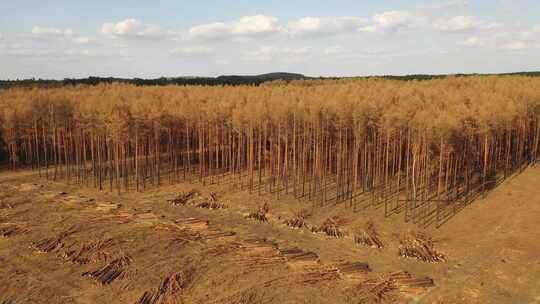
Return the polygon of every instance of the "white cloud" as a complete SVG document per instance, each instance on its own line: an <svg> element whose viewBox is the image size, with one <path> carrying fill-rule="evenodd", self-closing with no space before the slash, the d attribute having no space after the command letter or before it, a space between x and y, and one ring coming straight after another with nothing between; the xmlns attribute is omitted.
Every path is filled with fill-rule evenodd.
<svg viewBox="0 0 540 304"><path fill-rule="evenodd" d="M254 16L247 16L241 17L239 21L233 24L232 31L233 29L233 33L239 34L258 35L265 34L269 34L277 32L280 28L276 17L260 15Z"/></svg>
<svg viewBox="0 0 540 304"><path fill-rule="evenodd" d="M242 16L239 20L229 23L218 22L194 26L189 31L190 38L211 39L224 39L237 36L238 37L246 36L251 37L260 36L264 36L279 32L281 29L277 18L272 16L257 15L253 16Z"/></svg>
<svg viewBox="0 0 540 304"><path fill-rule="evenodd" d="M342 54L348 52L348 50L341 46L337 45L338 46L331 46L324 49L324 54L327 55L331 55Z"/></svg>
<svg viewBox="0 0 540 304"><path fill-rule="evenodd" d="M467 7L470 3L466 0L449 0L447 1L433 4L429 5L421 6L420 8L437 10L446 9L460 8Z"/></svg>
<svg viewBox="0 0 540 304"><path fill-rule="evenodd" d="M364 32L394 32L404 28L412 27L416 26L422 22L422 18L411 15L408 11L388 11L383 13L374 15L372 18L371 23L367 25L360 28L359 31Z"/></svg>
<svg viewBox="0 0 540 304"><path fill-rule="evenodd" d="M289 22L287 26L287 29L290 34L294 36L320 36L338 34L355 31L362 25L366 24L366 20L356 17L327 17L323 18L313 17L306 17Z"/></svg>
<svg viewBox="0 0 540 304"><path fill-rule="evenodd" d="M230 26L220 22L205 24L192 27L189 31L190 36L194 38L213 39L223 38L225 36L231 34Z"/></svg>
<svg viewBox="0 0 540 304"><path fill-rule="evenodd" d="M33 35L42 36L69 36L73 35L73 31L70 29L61 29L48 27L34 26L31 31Z"/></svg>
<svg viewBox="0 0 540 304"><path fill-rule="evenodd" d="M534 33L535 32L540 32L540 24L539 24L535 26L533 28Z"/></svg>
<svg viewBox="0 0 540 304"><path fill-rule="evenodd" d="M515 41L511 42L502 46L503 49L512 50L516 51L519 50L523 50L529 48L529 46L526 42L522 41Z"/></svg>
<svg viewBox="0 0 540 304"><path fill-rule="evenodd" d="M106 35L110 35L122 37L135 38L157 38L165 36L167 33L162 30L159 26L144 23L139 20L132 18L117 22L112 22L104 23L102 26L101 32Z"/></svg>
<svg viewBox="0 0 540 304"><path fill-rule="evenodd" d="M63 49L59 48L51 49L42 49L19 47L21 48L12 48L8 49L3 52L5 55L33 60L46 61L75 61L90 57L95 58L99 57L103 58L108 57L121 59L127 56L125 53L108 50L78 49Z"/></svg>
<svg viewBox="0 0 540 304"><path fill-rule="evenodd" d="M97 42L98 41L94 38L88 37L84 37L80 36L82 37L77 37L72 39L73 42L77 44L88 44Z"/></svg>
<svg viewBox="0 0 540 304"><path fill-rule="evenodd" d="M248 52L245 54L248 60L252 60L260 62L270 62L276 60L274 59L283 58L289 60L303 56L307 55L311 49L310 47L296 48L285 48L271 47L265 46L258 49L254 51Z"/></svg>
<svg viewBox="0 0 540 304"><path fill-rule="evenodd" d="M193 46L195 47L190 47L178 48L171 51L171 54L180 56L185 57L199 56L212 54L214 50L211 48L200 46Z"/></svg>
<svg viewBox="0 0 540 304"><path fill-rule="evenodd" d="M376 25L384 29L393 28L399 27L407 25L410 20L409 12L391 11L389 12L385 12L381 14L378 14L373 17Z"/></svg>
<svg viewBox="0 0 540 304"><path fill-rule="evenodd" d="M435 29L445 32L451 32L458 33L475 31L484 30L489 30L497 28L499 25L496 23L491 23L481 20L474 16L457 16L447 19L443 19L436 21L434 25Z"/></svg>
<svg viewBox="0 0 540 304"><path fill-rule="evenodd" d="M15 50L23 48L23 45L19 43L0 43L0 49L9 50Z"/></svg>
<svg viewBox="0 0 540 304"><path fill-rule="evenodd" d="M478 37L474 36L468 38L463 41L458 42L458 44L463 46L470 47L479 47L484 45L484 42Z"/></svg>

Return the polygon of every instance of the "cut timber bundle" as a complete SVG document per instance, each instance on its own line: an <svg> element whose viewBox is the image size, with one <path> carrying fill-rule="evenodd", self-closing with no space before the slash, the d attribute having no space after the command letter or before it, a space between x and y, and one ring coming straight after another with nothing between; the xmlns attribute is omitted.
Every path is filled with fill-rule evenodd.
<svg viewBox="0 0 540 304"><path fill-rule="evenodd" d="M284 221L284 224L294 229L300 229L308 226L308 225L305 220L305 218L299 217L293 217L295 218L288 219Z"/></svg>
<svg viewBox="0 0 540 304"><path fill-rule="evenodd" d="M246 240L241 243L241 250L237 252L237 262L243 266L250 267L261 267L271 265L279 264L285 262L285 258L281 256L276 244L267 241L263 239L256 239L254 240Z"/></svg>
<svg viewBox="0 0 540 304"><path fill-rule="evenodd" d="M184 219L179 219L174 221L174 223L159 223L154 226L154 229L158 230L167 231L173 233L172 240L175 243L182 245L190 242L208 240L217 239L227 237L234 236L235 232L230 231L224 232L209 228L209 221L193 218L188 218Z"/></svg>
<svg viewBox="0 0 540 304"><path fill-rule="evenodd" d="M94 201L96 199L85 197L86 196L70 195L66 195L68 194L64 192L60 192L55 194L52 198L56 200L53 201L60 203L68 203L72 204L81 203L90 203Z"/></svg>
<svg viewBox="0 0 540 304"><path fill-rule="evenodd" d="M360 285L360 290L364 295L362 303L366 302L369 303L374 303L395 302L393 301L389 301L391 297L391 293L396 290L390 280L376 279L372 279L364 282Z"/></svg>
<svg viewBox="0 0 540 304"><path fill-rule="evenodd" d="M0 304L16 304L18 303L13 297L9 297L3 300L1 300Z"/></svg>
<svg viewBox="0 0 540 304"><path fill-rule="evenodd" d="M247 215L247 218L256 220L260 222L268 222L267 214L269 210L269 206L266 202L262 207L258 208L258 210Z"/></svg>
<svg viewBox="0 0 540 304"><path fill-rule="evenodd" d="M115 204L110 202L97 202L96 204L96 208L94 208L98 211L110 211L118 209L120 207L119 204Z"/></svg>
<svg viewBox="0 0 540 304"><path fill-rule="evenodd" d="M302 210L298 212L297 212L295 216L295 217L288 219L284 221L284 224L294 229L300 229L305 227L308 228L308 224L306 221L310 214L307 210Z"/></svg>
<svg viewBox="0 0 540 304"><path fill-rule="evenodd" d="M284 257L289 265L294 266L302 267L307 266L311 266L319 264L319 257L316 253L309 251L305 251L299 248L292 248L290 249L279 250L281 255Z"/></svg>
<svg viewBox="0 0 540 304"><path fill-rule="evenodd" d="M20 224L15 224L3 223L5 224L0 224L0 237L4 237L7 238L16 236L22 234L24 234L30 231L28 227L26 225Z"/></svg>
<svg viewBox="0 0 540 304"><path fill-rule="evenodd" d="M196 204L195 206L199 208L211 209L226 209L227 207L228 206L224 204L219 201L213 196L211 196L211 198L207 200L205 200Z"/></svg>
<svg viewBox="0 0 540 304"><path fill-rule="evenodd" d="M434 248L434 244L432 238L424 234L420 233L409 233L403 238L399 247L399 252L400 256L408 258L412 258L420 260L420 261L436 263L437 262L442 262L446 261L446 257L441 253L437 252Z"/></svg>
<svg viewBox="0 0 540 304"><path fill-rule="evenodd" d="M93 271L86 272L81 275L91 278L102 285L107 285L111 283L117 279L122 279L125 275L128 267L132 261L130 257L126 256L123 256L112 261L104 266Z"/></svg>
<svg viewBox="0 0 540 304"><path fill-rule="evenodd" d="M32 243L30 247L36 251L42 253L47 253L52 252L63 247L64 245L62 241L66 237L79 231L81 229L75 225L60 233L55 237L51 237L40 240Z"/></svg>
<svg viewBox="0 0 540 304"><path fill-rule="evenodd" d="M408 293L420 294L424 292L428 288L435 286L434 282L431 278L425 277L420 277L416 278L406 271L401 271L403 272L398 272L390 274L389 278L392 282L394 287L401 292Z"/></svg>
<svg viewBox="0 0 540 304"><path fill-rule="evenodd" d="M179 206L183 206L187 204L191 200L202 195L199 190L194 189L193 190L183 193L177 197L169 201L172 205Z"/></svg>
<svg viewBox="0 0 540 304"><path fill-rule="evenodd" d="M232 243L218 244L210 248L203 254L208 255L215 257L222 256L229 254L234 253L242 249L242 244L239 242L230 242Z"/></svg>
<svg viewBox="0 0 540 304"><path fill-rule="evenodd" d="M183 245L194 242L201 241L202 239L201 234L187 229L183 229L178 231L173 234L172 239L171 238L172 243L179 245Z"/></svg>
<svg viewBox="0 0 540 304"><path fill-rule="evenodd" d="M236 236L236 233L233 231L227 231L225 232L214 232L206 234L204 234L200 237L204 240L208 240L224 238Z"/></svg>
<svg viewBox="0 0 540 304"><path fill-rule="evenodd" d="M39 196L44 199L48 201L52 201L67 194L66 192L46 191L41 191Z"/></svg>
<svg viewBox="0 0 540 304"><path fill-rule="evenodd" d="M0 209L11 209L14 207L9 204L10 203L4 202L0 200Z"/></svg>
<svg viewBox="0 0 540 304"><path fill-rule="evenodd" d="M378 248L380 249L384 247L384 246L375 228L374 222L370 221L366 224L366 228L363 230L358 234L354 235L354 243L374 248Z"/></svg>
<svg viewBox="0 0 540 304"><path fill-rule="evenodd" d="M139 224L148 225L153 225L159 222L159 217L155 214L153 212L149 211L150 212L139 213L134 215L134 221Z"/></svg>
<svg viewBox="0 0 540 304"><path fill-rule="evenodd" d="M340 228L342 224L340 220L336 218L330 217L323 222L323 224L319 227L314 227L313 226L312 231L318 233L324 233L329 236L337 238L340 238L346 235L345 234Z"/></svg>
<svg viewBox="0 0 540 304"><path fill-rule="evenodd" d="M340 275L338 269L331 267L319 265L315 265L313 266L305 267L303 271L307 271L302 275L302 283L314 284L318 283L322 281L334 281L340 279Z"/></svg>
<svg viewBox="0 0 540 304"><path fill-rule="evenodd" d="M106 219L104 220L110 219L114 221L119 223L124 224L131 222L135 217L135 214L123 211L118 212L102 214L101 219Z"/></svg>
<svg viewBox="0 0 540 304"><path fill-rule="evenodd" d="M90 263L107 261L109 259L110 255L106 250L120 243L116 240L112 239L107 239L105 240L100 240L100 241L83 244L80 248L68 250L60 256L72 263L82 265Z"/></svg>
<svg viewBox="0 0 540 304"><path fill-rule="evenodd" d="M227 207L226 205L219 201L216 193L214 192L210 192L207 196L203 196L204 200L203 201L196 204L196 207L200 208L213 209L226 209Z"/></svg>
<svg viewBox="0 0 540 304"><path fill-rule="evenodd" d="M22 192L27 192L37 190L45 186L42 186L44 185L33 183L24 183L26 184L22 184L16 188Z"/></svg>
<svg viewBox="0 0 540 304"><path fill-rule="evenodd" d="M194 269L187 269L187 270L170 275L164 278L157 289L146 291L139 299L135 304L140 304L183 303L180 301L177 302L177 298L181 295L182 291L189 287L189 286L193 280Z"/></svg>
<svg viewBox="0 0 540 304"><path fill-rule="evenodd" d="M202 234L198 231L187 228L176 224L168 223L159 223L153 227L154 229L171 233L171 242L177 245L185 245L185 244L202 240Z"/></svg>
<svg viewBox="0 0 540 304"><path fill-rule="evenodd" d="M265 296L265 294L259 290L260 286L256 286L251 288L237 292L232 295L209 302L205 302L205 304L267 304L271 304L276 302L272 297ZM278 286L280 287L286 287L286 281L282 278L277 279L285 286ZM263 286L267 287L264 283Z"/></svg>
<svg viewBox="0 0 540 304"><path fill-rule="evenodd" d="M201 191L194 189L180 195L174 199L168 201L175 206L181 206L192 205L199 208L212 209L225 209L228 207L218 200L217 194L215 192L211 192L203 194Z"/></svg>
<svg viewBox="0 0 540 304"><path fill-rule="evenodd" d="M194 231L203 231L208 230L209 226L209 221L195 218L188 218L184 219L179 219L174 221L176 224Z"/></svg>
<svg viewBox="0 0 540 304"><path fill-rule="evenodd" d="M32 243L31 248L32 248L36 251L42 253L47 253L52 252L63 247L64 245L59 237L52 237L50 238L46 238Z"/></svg>
<svg viewBox="0 0 540 304"><path fill-rule="evenodd" d="M339 273L348 278L353 279L365 279L369 274L372 270L371 269L367 263L357 262L353 262L355 263L345 263L337 264L332 267L335 267L339 272Z"/></svg>
<svg viewBox="0 0 540 304"><path fill-rule="evenodd" d="M425 277L414 277L409 273L405 271L392 273L386 276L368 280L363 282L358 286L361 292L365 294L364 300L366 300L377 303L384 302L395 302L393 301L388 301L393 293L397 292L411 294L423 294L427 289L435 286L434 282L431 278Z"/></svg>
<svg viewBox="0 0 540 304"><path fill-rule="evenodd" d="M264 254L268 255L279 254L278 248L276 244L265 239L249 239L241 241L241 247L243 251L249 254L255 255Z"/></svg>

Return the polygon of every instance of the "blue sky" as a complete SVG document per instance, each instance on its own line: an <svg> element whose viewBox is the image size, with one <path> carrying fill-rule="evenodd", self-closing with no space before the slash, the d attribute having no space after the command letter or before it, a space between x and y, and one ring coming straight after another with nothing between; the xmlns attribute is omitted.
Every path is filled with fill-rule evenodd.
<svg viewBox="0 0 540 304"><path fill-rule="evenodd" d="M524 0L507 0L373 1L355 0L223 1L141 1L19 0L0 2L0 79L29 78L54 78L98 76L132 77L213 76L224 74L256 74L277 71L298 72L313 76L335 76L432 73L508 72L540 69L540 1Z"/></svg>

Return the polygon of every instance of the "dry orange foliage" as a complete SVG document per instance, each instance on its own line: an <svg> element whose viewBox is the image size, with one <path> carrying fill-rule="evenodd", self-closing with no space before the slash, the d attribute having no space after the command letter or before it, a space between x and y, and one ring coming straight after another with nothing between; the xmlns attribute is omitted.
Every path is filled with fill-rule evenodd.
<svg viewBox="0 0 540 304"><path fill-rule="evenodd" d="M369 195L369 205L384 203L387 214L405 209L406 219L418 220L420 214L435 212L438 221L444 218L446 210L456 202L466 201L496 185L501 179L540 159L540 79L524 77L449 77L445 79L417 82L381 80L278 82L262 86L214 87L192 86L144 87L118 84L91 87L81 86L46 89L8 89L0 91L0 121L3 140L8 147L12 168L26 164L50 179L64 178L69 182L118 191L134 190L141 191L150 186L196 178L204 183L218 183L228 179L241 189L287 195L324 202L330 200L345 201L354 204Z"/></svg>

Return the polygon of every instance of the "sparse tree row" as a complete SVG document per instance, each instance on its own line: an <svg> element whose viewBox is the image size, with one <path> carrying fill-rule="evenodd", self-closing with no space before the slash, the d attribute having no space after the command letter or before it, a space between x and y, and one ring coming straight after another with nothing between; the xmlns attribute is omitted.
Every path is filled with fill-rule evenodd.
<svg viewBox="0 0 540 304"><path fill-rule="evenodd" d="M286 84L278 82L259 87L138 87L127 85L82 86L51 89L9 89L0 91L0 99L2 138L8 149L10 167L29 166L48 179L57 179L110 191L142 191L146 188L188 180L229 185L255 193L294 196L320 205L334 200L354 207L383 205L386 214L403 212L406 219L426 224L430 221L441 222L451 212L500 183L503 179L540 159L540 79L521 77L452 78L422 82L403 82L384 80L331 81L303 81Z"/></svg>

